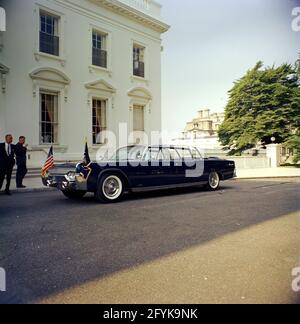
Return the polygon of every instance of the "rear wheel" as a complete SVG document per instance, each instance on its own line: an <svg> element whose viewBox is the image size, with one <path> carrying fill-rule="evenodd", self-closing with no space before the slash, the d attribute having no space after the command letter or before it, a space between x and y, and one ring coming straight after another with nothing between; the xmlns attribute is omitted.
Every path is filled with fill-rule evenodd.
<svg viewBox="0 0 300 324"><path fill-rule="evenodd" d="M61 192L65 195L64 196L70 199L79 199L83 198L86 193L85 191L78 191L68 190L64 190Z"/></svg>
<svg viewBox="0 0 300 324"><path fill-rule="evenodd" d="M207 185L207 189L213 191L218 190L220 185L220 177L218 173L216 172L211 172L209 175L209 180Z"/></svg>
<svg viewBox="0 0 300 324"><path fill-rule="evenodd" d="M95 194L96 199L100 202L105 203L114 203L120 201L123 196L124 192L124 183L122 179L119 175L115 175L107 174L102 177L99 183L98 189L96 193Z"/></svg>

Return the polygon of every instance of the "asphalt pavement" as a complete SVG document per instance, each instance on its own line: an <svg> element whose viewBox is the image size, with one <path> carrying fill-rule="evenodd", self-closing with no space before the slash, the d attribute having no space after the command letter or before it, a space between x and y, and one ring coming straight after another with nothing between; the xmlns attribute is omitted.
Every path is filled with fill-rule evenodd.
<svg viewBox="0 0 300 324"><path fill-rule="evenodd" d="M7 279L7 293L0 292L0 303L223 303L300 303L300 294L292 291L292 269L300 266L300 181L296 179L279 180L239 180L224 182L219 192L208 192L201 188L174 190L127 196L122 202L111 205L99 205L91 194L78 201L70 201L56 191L17 194L9 197L0 194L0 267L5 268Z"/></svg>

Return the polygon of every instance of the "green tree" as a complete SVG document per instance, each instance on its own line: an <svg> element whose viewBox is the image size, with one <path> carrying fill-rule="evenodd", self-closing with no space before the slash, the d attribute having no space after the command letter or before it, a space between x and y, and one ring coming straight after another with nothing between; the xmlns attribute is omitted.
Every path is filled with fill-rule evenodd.
<svg viewBox="0 0 300 324"><path fill-rule="evenodd" d="M248 71L244 77L237 81L229 92L229 100L225 110L225 121L221 126L219 132L219 136L222 143L225 147L231 149L230 154L238 154L247 149L255 147L259 141L267 144L271 144L271 138L275 137L277 143L285 143L295 132L300 126L300 90L298 83L300 77L296 74L300 67L298 65L294 67L288 64L284 64L278 67L264 67L262 62L258 62L252 69Z"/></svg>
<svg viewBox="0 0 300 324"><path fill-rule="evenodd" d="M299 57L295 65L296 75L297 73L298 78L300 78L300 55L299 53Z"/></svg>
<svg viewBox="0 0 300 324"><path fill-rule="evenodd" d="M285 144L286 144L288 148L291 148L295 150L296 152L295 156L294 157L294 162L296 163L300 161L300 130L299 127L296 131L296 132L291 138L287 140ZM300 54L295 66L296 73L298 80L298 84L300 88L300 81L299 83L300 77Z"/></svg>
<svg viewBox="0 0 300 324"><path fill-rule="evenodd" d="M288 148L291 148L295 150L294 162L297 163L300 161L300 132L298 131L297 133L288 140L287 140L286 144Z"/></svg>

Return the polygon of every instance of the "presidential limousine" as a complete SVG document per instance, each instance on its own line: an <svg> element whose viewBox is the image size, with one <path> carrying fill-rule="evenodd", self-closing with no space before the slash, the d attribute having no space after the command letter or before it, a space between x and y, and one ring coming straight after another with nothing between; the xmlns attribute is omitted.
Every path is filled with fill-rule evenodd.
<svg viewBox="0 0 300 324"><path fill-rule="evenodd" d="M66 164L55 166L43 179L44 186L54 187L58 188L67 197L71 199L77 199L82 198L87 192L94 193L96 198L99 202L110 203L119 201L125 193L129 193L138 191L155 190L174 188L197 186L206 186L207 189L213 191L218 190L221 181L232 179L236 176L235 163L232 161L215 158L203 158L197 148L193 147L165 146L130 146L118 149L112 158L105 161L100 161L97 163L91 163L87 165L83 163L76 164Z"/></svg>

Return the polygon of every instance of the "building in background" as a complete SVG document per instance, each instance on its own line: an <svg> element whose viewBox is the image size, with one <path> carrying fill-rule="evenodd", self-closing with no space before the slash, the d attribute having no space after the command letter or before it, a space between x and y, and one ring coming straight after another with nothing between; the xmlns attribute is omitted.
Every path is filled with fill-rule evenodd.
<svg viewBox="0 0 300 324"><path fill-rule="evenodd" d="M20 135L25 135L30 146L29 159L30 166L39 166L45 158L45 153L53 144L56 160L77 160L82 157L84 139L87 138L93 155L105 142L103 131L108 130L114 132L118 137L119 123L126 123L128 134L134 131L144 131L148 134L152 131L161 131L161 34L168 30L169 26L163 22L160 15L161 5L152 0L1 0L1 6L6 10L7 20L7 31L0 34L0 80L1 84L0 103L0 133L1 139L7 133L12 133L16 139ZM133 137L132 142L139 140Z"/></svg>
<svg viewBox="0 0 300 324"><path fill-rule="evenodd" d="M174 140L177 144L181 145L188 144L192 144L204 150L221 150L222 147L219 141L218 132L219 128L223 122L225 118L225 113L210 113L210 109L208 109L198 111L198 116L190 122L187 123L181 138Z"/></svg>

